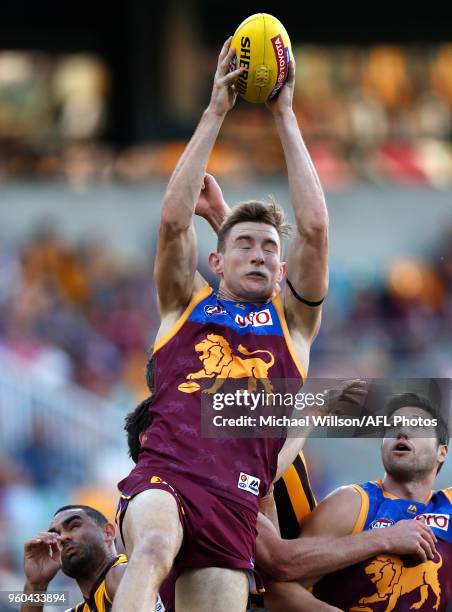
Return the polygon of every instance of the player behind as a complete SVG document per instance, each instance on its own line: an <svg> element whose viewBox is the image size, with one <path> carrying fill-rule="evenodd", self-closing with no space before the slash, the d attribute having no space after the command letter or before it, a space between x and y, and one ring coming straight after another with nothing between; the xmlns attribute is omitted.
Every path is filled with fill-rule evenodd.
<svg viewBox="0 0 452 612"><path fill-rule="evenodd" d="M115 546L115 526L109 522L105 516L92 507L81 505L69 505L61 508L55 513L47 532L43 532L26 542L24 548L24 568L26 579L24 591L28 593L47 590L49 583L60 569L68 576L76 581L84 598L84 602L77 604L70 612L108 612L125 569L127 561L125 555L118 555ZM20 612L42 612L43 606L23 604Z"/></svg>
<svg viewBox="0 0 452 612"><path fill-rule="evenodd" d="M288 82L275 100L268 104L274 118L287 163L290 190L297 228L289 249L286 266L281 260L281 242L285 228L282 211L276 206L253 202L237 206L219 231L217 251L209 255L209 266L221 278L218 296L196 276L197 252L193 216L201 189L208 158L226 114L235 104L234 81L241 71L227 72L234 53L228 38L220 54L210 103L169 181L163 205L155 267L155 276L161 315L161 324L153 350L154 377L152 410L153 422L134 471L119 484L121 494L120 522L130 560L112 609L116 611L145 612L176 558L176 606L186 610L245 610L248 593L247 575L253 568L259 496L265 494L276 474L278 455L284 440L276 438L262 438L225 440L201 437L200 412L201 394L217 391L227 377L254 380L298 380L301 385L309 363L309 350L320 323L320 305L327 290L327 213L322 189L300 134L292 107L295 73L294 63L290 64ZM280 296L272 297L287 268L288 282Z"/></svg>
<svg viewBox="0 0 452 612"><path fill-rule="evenodd" d="M69 612L109 612L119 583L123 575L127 562L127 557L123 554L118 554L115 545L115 527L104 515L94 508L83 505L67 505L56 511L48 530L27 541L24 546L24 570L26 578L24 592L28 594L46 591L49 583L55 576L59 570L76 581L85 600L77 605ZM174 610L173 595L167 581L161 588L162 599L157 595L155 612L170 612ZM23 604L20 612L42 612L42 606Z"/></svg>
<svg viewBox="0 0 452 612"><path fill-rule="evenodd" d="M447 456L449 436L447 428L439 413L427 399L412 393L404 393L393 398L388 404L388 415L411 418L438 419L436 427L412 427L401 424L392 426L387 430L382 443L382 459L386 472L382 480L339 488L323 500L304 523L299 540L283 541L265 518L259 525L258 560L276 580L292 581L309 578L311 582L324 575L314 586L314 594L323 601L345 610L354 609L407 611L414 609L424 611L445 610L452 601L452 488L432 491L436 476ZM298 606L299 583L273 584L272 596L278 605L271 610L305 609Z"/></svg>

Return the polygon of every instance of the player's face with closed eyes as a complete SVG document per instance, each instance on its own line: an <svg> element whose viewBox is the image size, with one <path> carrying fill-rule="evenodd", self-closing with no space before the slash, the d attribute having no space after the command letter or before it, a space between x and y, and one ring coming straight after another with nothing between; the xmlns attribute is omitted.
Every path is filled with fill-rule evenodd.
<svg viewBox="0 0 452 612"><path fill-rule="evenodd" d="M281 261L281 244L277 230L272 226L267 224L254 222L241 222L232 227L226 239L224 252L219 254L220 259L219 272L226 287L235 295L248 301L269 299L274 291L276 285L282 278L284 271L284 265Z"/></svg>

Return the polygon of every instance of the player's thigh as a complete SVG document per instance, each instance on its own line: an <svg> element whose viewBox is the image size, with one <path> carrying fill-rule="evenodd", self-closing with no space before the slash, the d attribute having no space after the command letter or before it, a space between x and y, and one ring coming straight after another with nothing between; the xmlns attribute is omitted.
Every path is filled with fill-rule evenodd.
<svg viewBox="0 0 452 612"><path fill-rule="evenodd" d="M249 591L249 582L245 570L238 570L222 568L203 568L185 570L178 579L176 583L176 610L187 612L233 612L245 612Z"/></svg>
<svg viewBox="0 0 452 612"><path fill-rule="evenodd" d="M182 542L183 532L177 501L171 493L160 489L149 489L138 494L130 500L124 517L122 529L127 553L131 555L136 545L152 537L162 543L173 557L177 554Z"/></svg>

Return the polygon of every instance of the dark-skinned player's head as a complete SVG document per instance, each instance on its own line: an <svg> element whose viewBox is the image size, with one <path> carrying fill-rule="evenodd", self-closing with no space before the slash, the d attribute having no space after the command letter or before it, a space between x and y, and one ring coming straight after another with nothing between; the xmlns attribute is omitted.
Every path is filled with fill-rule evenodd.
<svg viewBox="0 0 452 612"><path fill-rule="evenodd" d="M218 231L217 251L209 255L209 265L214 272L221 277L221 284L233 295L248 301L264 301L272 296L277 284L284 277L285 265L282 261L282 240L288 235L290 227L286 224L283 210L273 201L267 204L255 200L238 204L234 207Z"/></svg>
<svg viewBox="0 0 452 612"><path fill-rule="evenodd" d="M92 507L84 505L66 505L56 511L49 527L49 531L56 533L62 538L60 539L62 571L75 580L89 578L96 572L102 564L116 554L115 543L115 528L102 513Z"/></svg>
<svg viewBox="0 0 452 612"><path fill-rule="evenodd" d="M419 481L429 476L435 476L440 470L447 456L449 440L448 428L439 411L427 398L414 393L403 393L392 398L387 405L387 418L391 421L392 425L386 429L385 436L382 443L382 460L387 473L397 480L402 482ZM436 425L427 423L429 419L432 424L436 419ZM414 423L420 423L422 418L422 426Z"/></svg>

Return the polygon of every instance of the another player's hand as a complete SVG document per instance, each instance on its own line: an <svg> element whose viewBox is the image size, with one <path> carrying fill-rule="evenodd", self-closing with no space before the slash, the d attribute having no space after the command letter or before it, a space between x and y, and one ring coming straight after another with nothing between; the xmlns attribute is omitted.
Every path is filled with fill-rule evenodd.
<svg viewBox="0 0 452 612"><path fill-rule="evenodd" d="M399 555L414 555L424 562L428 560L432 560L437 553L436 546L437 539L432 530L419 520L409 519L397 522L395 525L379 530L381 536L387 540L387 552Z"/></svg>
<svg viewBox="0 0 452 612"><path fill-rule="evenodd" d="M368 394L369 388L368 384L365 380L357 379L346 381L334 388L330 389L326 392L327 400L327 410L329 414L341 414L345 412L349 415L350 406L361 409L364 405Z"/></svg>
<svg viewBox="0 0 452 612"><path fill-rule="evenodd" d="M219 55L209 107L214 113L220 116L224 115L234 106L237 96L237 92L234 84L236 80L243 72L245 68L240 68L229 73L230 64L235 54L235 49L230 47L232 37L229 37L225 42Z"/></svg>
<svg viewBox="0 0 452 612"><path fill-rule="evenodd" d="M288 78L276 97L266 102L266 105L273 114L281 114L288 110L291 110L293 106L293 100L295 84L295 68L296 70L295 60L291 58L288 69Z"/></svg>
<svg viewBox="0 0 452 612"><path fill-rule="evenodd" d="M217 231L230 211L228 204L224 200L221 188L213 176L206 173L203 182L198 200L195 209L195 214L202 217L209 222L215 231Z"/></svg>
<svg viewBox="0 0 452 612"><path fill-rule="evenodd" d="M46 532L42 532L34 538L27 541L24 546L24 570L27 581L29 584L38 586L44 589L57 573L61 567L61 556L59 544L60 538L56 533Z"/></svg>

